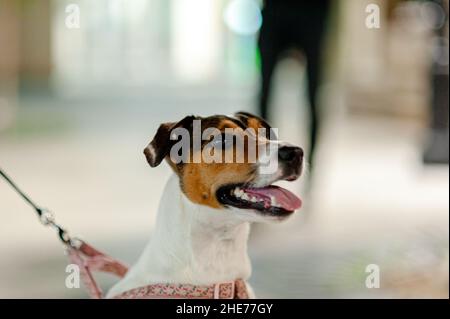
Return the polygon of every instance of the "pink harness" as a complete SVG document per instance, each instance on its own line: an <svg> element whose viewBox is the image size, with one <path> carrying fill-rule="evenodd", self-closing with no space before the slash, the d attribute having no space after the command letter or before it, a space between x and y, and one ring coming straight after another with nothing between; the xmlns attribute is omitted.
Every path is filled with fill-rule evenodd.
<svg viewBox="0 0 450 319"><path fill-rule="evenodd" d="M247 299L249 298L245 283L241 278L234 281L217 283L212 285L166 284L153 284L141 287L135 288L115 296L114 299L138 299L161 298L177 298L210 299ZM122 263L99 251L83 241L79 240L78 246L68 246L67 250L70 261L79 266L81 279L86 287L91 298L98 299L103 299L103 294L92 274L92 271L98 271L112 273L120 278L124 277L129 268Z"/></svg>

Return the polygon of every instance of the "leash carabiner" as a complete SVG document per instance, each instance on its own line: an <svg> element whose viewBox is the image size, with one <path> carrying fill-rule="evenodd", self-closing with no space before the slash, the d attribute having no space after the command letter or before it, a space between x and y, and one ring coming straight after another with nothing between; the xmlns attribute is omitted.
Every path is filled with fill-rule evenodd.
<svg viewBox="0 0 450 319"><path fill-rule="evenodd" d="M77 248L76 239L72 238L66 230L60 225L56 223L54 215L50 210L41 207L34 203L12 180L0 167L0 174L13 189L34 209L41 223L45 226L50 226L56 229L58 234L59 239L66 245L73 248Z"/></svg>

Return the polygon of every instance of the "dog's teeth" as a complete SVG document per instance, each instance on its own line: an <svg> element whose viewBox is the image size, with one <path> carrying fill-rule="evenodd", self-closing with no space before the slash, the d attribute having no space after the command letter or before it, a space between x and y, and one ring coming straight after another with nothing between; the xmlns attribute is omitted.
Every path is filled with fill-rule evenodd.
<svg viewBox="0 0 450 319"><path fill-rule="evenodd" d="M237 198L242 198L240 199L248 200L249 198L249 197L243 190L239 189L236 189L234 193Z"/></svg>
<svg viewBox="0 0 450 319"><path fill-rule="evenodd" d="M278 202L277 204L276 200L274 196L270 196L271 204L273 206L277 206Z"/></svg>

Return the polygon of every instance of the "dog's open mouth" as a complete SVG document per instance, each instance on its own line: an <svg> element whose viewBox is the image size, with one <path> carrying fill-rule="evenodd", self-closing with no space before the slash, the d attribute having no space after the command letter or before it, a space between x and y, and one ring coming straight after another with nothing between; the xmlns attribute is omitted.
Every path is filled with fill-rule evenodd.
<svg viewBox="0 0 450 319"><path fill-rule="evenodd" d="M242 185L229 185L220 187L217 192L217 198L222 204L235 207L242 209L253 209L259 212L275 215L284 215L289 214L301 207L302 203L300 198L299 198L291 192L281 187L273 185L264 186L259 188L248 186Z"/></svg>

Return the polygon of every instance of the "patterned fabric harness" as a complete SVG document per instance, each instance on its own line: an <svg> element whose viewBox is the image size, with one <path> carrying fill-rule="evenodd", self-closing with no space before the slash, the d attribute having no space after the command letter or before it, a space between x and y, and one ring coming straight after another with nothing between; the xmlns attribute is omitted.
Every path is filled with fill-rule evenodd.
<svg viewBox="0 0 450 319"><path fill-rule="evenodd" d="M248 299L248 297L245 283L242 279L234 281L219 283L218 284L201 286L186 284L154 284L129 290L114 297L114 299L133 299L162 298L182 298L205 299Z"/></svg>

